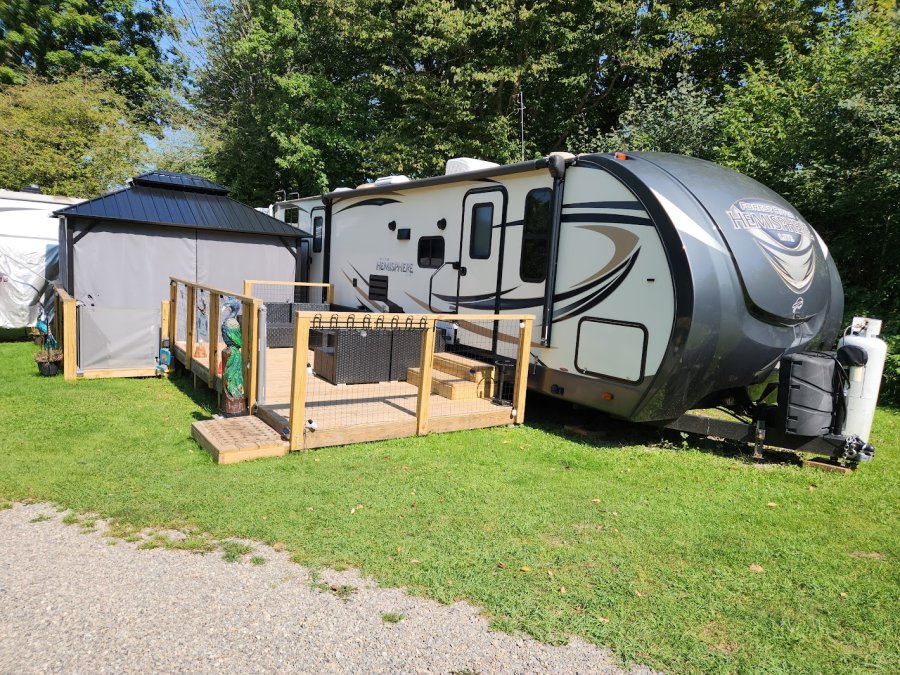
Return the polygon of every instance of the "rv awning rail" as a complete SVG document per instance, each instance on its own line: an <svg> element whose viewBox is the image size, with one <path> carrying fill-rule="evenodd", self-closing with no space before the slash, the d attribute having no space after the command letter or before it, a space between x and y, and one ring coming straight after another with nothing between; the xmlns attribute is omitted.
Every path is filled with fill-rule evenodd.
<svg viewBox="0 0 900 675"><path fill-rule="evenodd" d="M548 168L550 161L549 156L535 160L531 160L508 165L491 167L472 171L437 176L396 184L377 185L373 183L368 187L328 192L321 198L326 202L334 202L347 198L387 192L394 192L400 189L404 190L429 187L448 183L480 179L530 171L540 170Z"/></svg>

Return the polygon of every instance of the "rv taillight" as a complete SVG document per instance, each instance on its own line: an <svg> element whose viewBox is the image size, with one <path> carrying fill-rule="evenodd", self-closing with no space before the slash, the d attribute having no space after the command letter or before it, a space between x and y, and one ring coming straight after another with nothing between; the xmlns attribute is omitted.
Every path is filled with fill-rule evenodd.
<svg viewBox="0 0 900 675"><path fill-rule="evenodd" d="M614 156L615 156L616 159L621 160L627 160L628 158L627 154L622 152L616 152Z"/></svg>
<svg viewBox="0 0 900 675"><path fill-rule="evenodd" d="M609 401L613 400L614 396L613 393L606 391L601 394L601 398L604 400Z"/></svg>

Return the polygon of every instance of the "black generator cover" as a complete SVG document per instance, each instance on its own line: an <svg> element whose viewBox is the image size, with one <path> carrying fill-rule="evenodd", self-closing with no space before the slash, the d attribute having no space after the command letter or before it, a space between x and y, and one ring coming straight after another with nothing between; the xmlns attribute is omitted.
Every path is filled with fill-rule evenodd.
<svg viewBox="0 0 900 675"><path fill-rule="evenodd" d="M799 436L814 437L831 433L833 425L835 398L835 372L836 362L833 352L802 352L783 357L780 362L778 401L779 416L785 433Z"/></svg>

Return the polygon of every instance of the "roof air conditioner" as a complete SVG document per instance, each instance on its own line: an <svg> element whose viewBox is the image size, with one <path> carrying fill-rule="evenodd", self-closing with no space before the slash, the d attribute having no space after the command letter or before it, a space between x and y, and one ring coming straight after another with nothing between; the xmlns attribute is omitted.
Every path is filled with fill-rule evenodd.
<svg viewBox="0 0 900 675"><path fill-rule="evenodd" d="M449 159L446 163L445 175L448 175L473 171L500 166L496 163L472 158L462 157Z"/></svg>

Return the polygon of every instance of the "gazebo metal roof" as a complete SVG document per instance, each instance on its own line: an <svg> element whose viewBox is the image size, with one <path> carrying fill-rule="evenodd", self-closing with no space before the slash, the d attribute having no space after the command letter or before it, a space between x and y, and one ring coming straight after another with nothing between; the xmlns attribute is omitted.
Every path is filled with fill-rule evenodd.
<svg viewBox="0 0 900 675"><path fill-rule="evenodd" d="M182 173L156 171L133 177L128 187L54 212L58 216L118 221L200 229L307 238L310 234L230 198L227 189L201 177Z"/></svg>

